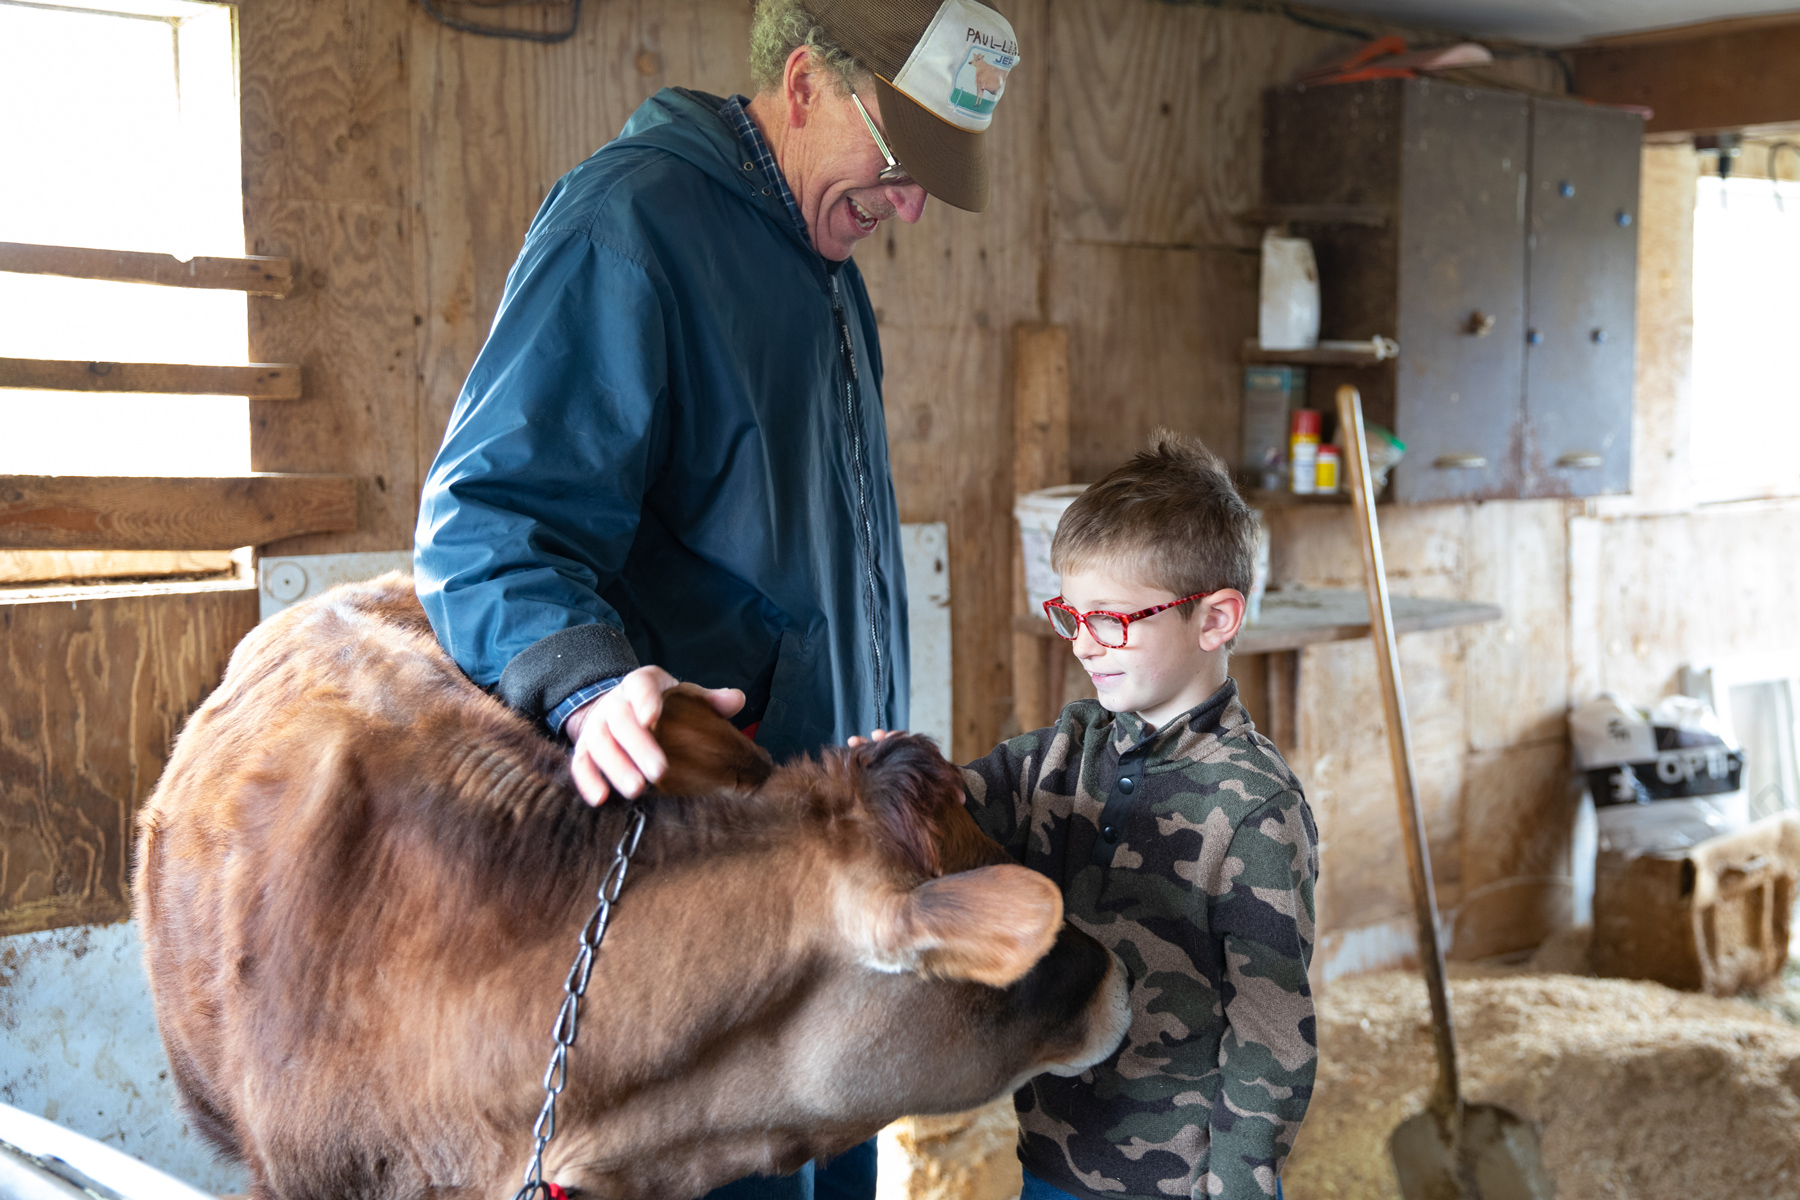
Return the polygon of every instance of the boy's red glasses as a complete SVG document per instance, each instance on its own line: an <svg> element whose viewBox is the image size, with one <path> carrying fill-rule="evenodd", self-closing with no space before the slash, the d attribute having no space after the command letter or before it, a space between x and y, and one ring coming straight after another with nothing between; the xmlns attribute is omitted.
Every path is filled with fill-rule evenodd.
<svg viewBox="0 0 1800 1200"><path fill-rule="evenodd" d="M1130 613L1103 611L1079 612L1065 603L1060 595L1044 603L1044 609L1052 629L1065 640L1075 641L1081 628L1084 624L1097 643L1106 648L1125 648L1130 623L1185 604L1212 594L1208 592L1200 592L1178 600Z"/></svg>

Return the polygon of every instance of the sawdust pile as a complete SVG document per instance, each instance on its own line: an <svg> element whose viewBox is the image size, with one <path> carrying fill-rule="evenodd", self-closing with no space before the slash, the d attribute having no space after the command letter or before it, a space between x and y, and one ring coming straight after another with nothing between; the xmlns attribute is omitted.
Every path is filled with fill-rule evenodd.
<svg viewBox="0 0 1800 1200"><path fill-rule="evenodd" d="M1697 1200L1702 1197L1800 1197L1800 1030L1750 1003L1678 992L1652 983L1523 973L1451 982L1465 1098L1506 1107L1541 1126L1544 1161L1562 1198L1615 1197L1621 1200ZM1415 973L1388 972L1332 982L1318 1002L1321 1064L1314 1100L1283 1179L1292 1200L1386 1200L1399 1195L1387 1157L1387 1140L1395 1125L1423 1108L1435 1074L1424 985Z"/></svg>
<svg viewBox="0 0 1800 1200"><path fill-rule="evenodd" d="M884 1129L879 1140L880 1175L876 1200L1010 1200L1021 1193L1022 1175L1016 1152L1018 1130L1010 1094L985 1107L961 1114L905 1118Z"/></svg>

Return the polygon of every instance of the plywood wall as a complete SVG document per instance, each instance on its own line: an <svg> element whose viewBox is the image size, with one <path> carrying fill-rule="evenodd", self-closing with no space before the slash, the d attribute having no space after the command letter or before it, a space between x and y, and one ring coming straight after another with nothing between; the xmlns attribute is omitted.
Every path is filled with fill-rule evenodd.
<svg viewBox="0 0 1800 1200"><path fill-rule="evenodd" d="M274 548L285 553L408 547L420 486L466 374L487 333L508 272L536 208L556 179L614 136L633 110L660 87L676 84L724 94L748 91L749 0L610 0L586 5L579 35L556 47L473 37L438 26L412 5L371 0L272 0L244 7L242 28L248 228L254 252L294 256L300 285L289 301L252 304L252 357L308 363L310 400L302 409L260 405L253 417L253 463L257 470L316 470L327 460L360 477L358 532L298 539ZM991 742L1010 711L1006 579L1010 446L1006 345L1012 323L1038 313L1038 233L1043 220L1038 82L1021 75L994 143L999 203L979 219L934 205L923 223L865 246L861 257L882 321L892 448L904 521L947 521L952 531L959 750ZM1027 2L1013 13L1023 36L1037 39L1044 10Z"/></svg>
<svg viewBox="0 0 1800 1200"><path fill-rule="evenodd" d="M1697 403L1691 393L1693 217L1696 179L1713 168L1684 144L1663 144L1645 149L1639 287L1639 362L1634 434L1634 493L1593 505L1570 523L1571 688L1581 698L1608 689L1644 704L1677 690L1683 666L1758 657L1772 664L1800 659L1800 626L1792 618L1792 597L1800 586L1800 501L1784 500L1698 505L1693 500L1686 455ZM1737 174L1768 177L1767 140L1747 145Z"/></svg>
<svg viewBox="0 0 1800 1200"><path fill-rule="evenodd" d="M887 368L886 407L902 519L948 523L955 651L955 754L972 758L1016 725L1011 694L1012 330L1023 321L1065 325L1070 347L1072 476L1095 478L1164 424L1228 449L1237 439L1240 340L1254 330L1257 229L1235 218L1257 201L1260 91L1356 39L1270 14L1148 0L1010 0L1025 57L991 136L995 204L979 216L932 203L919 225L886 228L857 253L878 312ZM250 301L252 358L303 364L309 399L252 406L255 469L352 473L358 480L358 531L290 540L281 552L405 549L410 543L419 487L533 213L554 180L611 137L640 102L663 85L746 91L750 0L588 0L577 37L557 47L482 39L445 29L404 0L245 0L240 9L246 219L251 251L295 259L295 295ZM1456 909L1459 954L1517 949L1567 918L1566 707L1603 685L1667 691L1682 660L1762 645L1780 624L1785 575L1713 604L1654 569L1673 552L1686 569L1758 572L1787 547L1784 512L1698 515L1684 494L1687 229L1694 159L1677 146L1645 158L1634 499L1588 506L1546 502L1394 508L1384 523L1396 591L1499 602L1508 615L1492 626L1409 636L1401 643L1431 836L1446 907ZM1408 912L1403 876L1391 868L1397 832L1368 646L1308 649L1297 761L1327 842L1320 914L1327 941ZM99 751L92 720L72 713L0 731L8 773L4 819L23 829L45 804L98 805L71 822L115 831L66 850L101 862L93 871L9 865L7 903L54 904L67 920L120 912L124 815L161 763L146 751L91 770L67 742ZM122 691L102 724L131 723L142 748L162 744L215 678L248 613L220 599L206 637L183 631L181 606L118 616L160 632L156 686ZM1273 515L1277 583L1355 587L1360 570L1346 514L1310 508ZM117 643L111 680L134 655L127 626L80 610L51 623L45 609L31 649L8 636L9 672L27 683L51 670L80 677L78 647ZM1492 76L1557 91L1561 72L1528 56L1497 65ZM93 903L45 899L78 874ZM68 773L50 790L20 784L33 770Z"/></svg>
<svg viewBox="0 0 1800 1200"><path fill-rule="evenodd" d="M1454 949L1468 958L1530 946L1569 918L1568 850L1575 805L1567 790L1568 635L1565 501L1382 507L1382 535L1392 589L1398 593L1498 603L1506 615L1492 624L1402 636L1399 648L1419 783L1441 907L1455 916ZM1411 921L1405 873L1391 868L1398 843L1397 809L1370 643L1353 641L1304 650L1300 748L1293 765L1305 783L1327 847L1319 898L1327 962L1350 930L1389 921ZM1305 508L1272 511L1273 579L1290 586L1358 587L1361 570L1349 512Z"/></svg>
<svg viewBox="0 0 1800 1200"><path fill-rule="evenodd" d="M859 252L882 326L891 443L903 520L948 522L952 541L958 754L982 753L1009 724L1010 329L1021 320L1068 324L1077 392L1076 475L1094 475L1128 452L1157 424L1172 424L1229 444L1236 429L1234 345L1249 327L1255 232L1232 219L1254 201L1259 90L1345 40L1270 17L1134 0L1118 4L1022 0L1007 7L1027 53L992 137L996 203L979 217L933 203L919 226L891 228ZM246 208L253 251L294 257L299 285L290 300L252 303L252 357L306 365L310 399L302 406L256 406L252 459L257 470L339 470L360 478L358 532L294 539L282 552L396 549L408 545L420 484L533 212L552 182L616 133L637 103L673 83L724 93L746 90L750 0L607 0L586 5L579 35L556 47L477 38L446 29L397 0L257 0L241 10Z"/></svg>
<svg viewBox="0 0 1800 1200"><path fill-rule="evenodd" d="M1355 39L1269 14L1144 0L1014 0L1005 5L1025 52L991 136L995 204L979 216L932 203L918 226L890 226L857 252L878 312L887 368L885 401L902 520L948 523L955 651L955 754L972 758L1016 725L1011 694L1012 329L1020 322L1058 322L1070 331L1072 475L1095 478L1165 424L1227 449L1237 442L1240 340L1254 331L1257 229L1235 219L1258 200L1260 92ZM288 301L252 300L252 357L304 365L312 399L254 411L256 469L346 471L360 477L358 532L296 539L284 552L407 547L421 482L535 208L555 180L614 134L637 104L664 84L746 91L750 0L589 0L578 36L558 47L486 40L447 30L400 0L255 0L242 6L246 206L253 252L294 256L299 287ZM1448 899L1511 896L1510 880L1554 872L1564 806L1562 710L1568 701L1567 524L1560 504L1421 507L1390 519L1397 590L1503 602L1509 618L1495 627L1412 636L1403 645L1434 844ZM1323 902L1327 927L1356 927L1406 913L1405 887L1390 865L1397 830L1366 645L1309 650L1300 762L1328 841ZM1357 555L1341 514L1306 512L1279 517L1275 575L1284 582L1354 586ZM1561 87L1552 65L1526 57L1495 70L1543 89Z"/></svg>
<svg viewBox="0 0 1800 1200"><path fill-rule="evenodd" d="M129 914L129 873L135 811L158 779L177 729L221 677L231 649L256 622L255 591L233 583L186 591L167 586L119 589L129 594L74 602L62 599L0 604L0 695L0 720L0 936L72 924L120 921Z"/></svg>

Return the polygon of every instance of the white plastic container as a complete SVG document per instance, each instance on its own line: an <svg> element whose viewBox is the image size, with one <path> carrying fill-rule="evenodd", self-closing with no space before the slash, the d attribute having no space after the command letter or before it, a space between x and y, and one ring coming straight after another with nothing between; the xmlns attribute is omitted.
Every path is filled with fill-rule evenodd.
<svg viewBox="0 0 1800 1200"><path fill-rule="evenodd" d="M1259 320L1259 345L1266 350L1292 350L1313 348L1318 344L1320 324L1320 292L1319 277L1312 245L1307 239L1280 237L1271 229L1265 232L1261 248L1261 274Z"/></svg>
<svg viewBox="0 0 1800 1200"><path fill-rule="evenodd" d="M1060 592L1059 578L1051 565L1051 546L1057 526L1064 512L1088 486L1083 483L1053 487L1019 495L1016 499L1014 513L1019 524L1027 593L1032 615L1040 615L1045 601L1055 598Z"/></svg>
<svg viewBox="0 0 1800 1200"><path fill-rule="evenodd" d="M1290 489L1292 493L1304 495L1316 493L1318 443L1296 440L1290 447Z"/></svg>

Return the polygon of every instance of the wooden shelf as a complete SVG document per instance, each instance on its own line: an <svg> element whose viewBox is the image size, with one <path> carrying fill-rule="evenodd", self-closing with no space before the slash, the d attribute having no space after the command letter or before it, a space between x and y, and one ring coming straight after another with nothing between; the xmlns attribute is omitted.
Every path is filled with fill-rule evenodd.
<svg viewBox="0 0 1800 1200"><path fill-rule="evenodd" d="M116 363L45 359L0 357L0 389L32 389L87 392L246 396L257 400L289 400L301 397L301 368L291 364L204 365L126 362Z"/></svg>
<svg viewBox="0 0 1800 1200"><path fill-rule="evenodd" d="M1242 343L1240 355L1241 361L1248 364L1281 364L1327 366L1371 367L1395 360L1398 353L1382 353L1376 350L1363 351L1338 348L1323 348L1288 350L1264 350L1253 337Z"/></svg>
<svg viewBox="0 0 1800 1200"><path fill-rule="evenodd" d="M9 242L0 242L0 271L192 288L242 291L252 295L282 298L290 293L293 285L291 260L279 257L197 257L184 261L166 254Z"/></svg>
<svg viewBox="0 0 1800 1200"><path fill-rule="evenodd" d="M1234 652L1238 655L1294 650L1307 645L1371 637L1366 594L1360 590L1308 589L1265 593L1258 621L1245 625ZM1401 596L1391 596L1395 633L1419 632L1501 620L1504 611L1494 604Z"/></svg>
<svg viewBox="0 0 1800 1200"><path fill-rule="evenodd" d="M1242 223L1263 226L1285 224L1352 225L1384 229L1390 221L1390 211L1386 206L1368 205L1294 205L1263 206L1236 214L1235 219Z"/></svg>
<svg viewBox="0 0 1800 1200"><path fill-rule="evenodd" d="M1309 645L1370 637L1371 633L1366 596L1358 590L1310 589L1270 592L1264 595L1260 617L1240 632L1234 656L1291 651ZM1392 597L1395 633L1415 632L1489 622L1503 617L1502 608L1491 604L1399 596ZM1046 638L1056 638L1046 619L1036 616L1015 616L1014 631Z"/></svg>
<svg viewBox="0 0 1800 1200"><path fill-rule="evenodd" d="M1326 507L1347 506L1353 501L1348 489L1341 487L1338 492L1304 494L1283 490L1275 490L1258 488L1241 490L1242 498L1253 508L1262 509L1286 507L1303 507L1322 506Z"/></svg>

